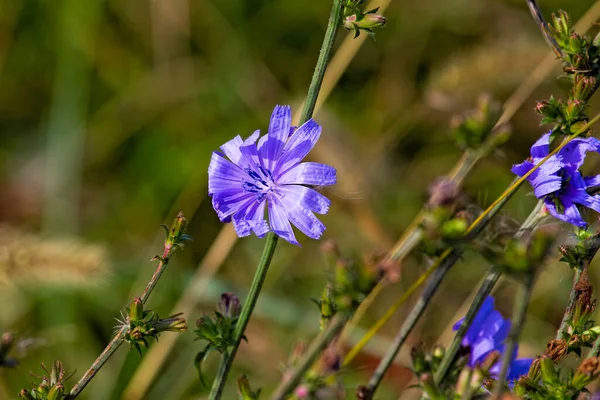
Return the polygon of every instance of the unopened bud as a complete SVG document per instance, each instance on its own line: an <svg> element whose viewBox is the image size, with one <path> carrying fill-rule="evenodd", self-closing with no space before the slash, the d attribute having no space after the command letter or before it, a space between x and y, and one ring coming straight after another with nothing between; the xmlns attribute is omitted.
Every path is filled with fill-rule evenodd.
<svg viewBox="0 0 600 400"><path fill-rule="evenodd" d="M411 354L413 369L417 375L426 372L430 370L429 364L427 361L425 352L422 344L420 343L416 345L411 349Z"/></svg>
<svg viewBox="0 0 600 400"><path fill-rule="evenodd" d="M217 311L226 317L231 319L235 319L239 316L241 309L241 305L239 299L233 292L222 293L220 302L217 305Z"/></svg>
<svg viewBox="0 0 600 400"><path fill-rule="evenodd" d="M2 336L0 340L0 366L6 357L11 349L14 343L14 336L9 332L5 332Z"/></svg>
<svg viewBox="0 0 600 400"><path fill-rule="evenodd" d="M593 77L588 77L577 73L574 77L574 85L572 89L572 97L576 100L584 102L588 100L596 85L596 79Z"/></svg>
<svg viewBox="0 0 600 400"><path fill-rule="evenodd" d="M372 29L382 27L386 24L386 18L380 15L373 14L355 15L346 16L343 22L343 26L348 30L351 30L356 28L361 29Z"/></svg>
<svg viewBox="0 0 600 400"><path fill-rule="evenodd" d="M559 382L559 377L558 372L555 367L554 363L551 358L546 356L542 356L539 360L539 363L543 379L546 382Z"/></svg>
<svg viewBox="0 0 600 400"><path fill-rule="evenodd" d="M168 331L175 332L183 332L187 330L186 318L180 317L183 313L179 313L169 317L165 319L161 319L152 324L157 333Z"/></svg>
<svg viewBox="0 0 600 400"><path fill-rule="evenodd" d="M260 389L255 392L251 389L249 381L246 374L237 380L238 386L238 391L241 400L258 400L260 392Z"/></svg>
<svg viewBox="0 0 600 400"><path fill-rule="evenodd" d="M57 384L53 386L50 390L48 394L47 400L63 400L65 391L63 386L62 383L57 383Z"/></svg>
<svg viewBox="0 0 600 400"><path fill-rule="evenodd" d="M144 317L144 313L143 304L141 300L141 299L136 297L132 301L129 308L129 321L134 322L141 321Z"/></svg>
<svg viewBox="0 0 600 400"><path fill-rule="evenodd" d="M167 238L165 242L165 247L163 255L163 258L167 258L177 245L178 245L184 240L188 239L188 235L185 235L185 231L187 226L187 222L182 212L180 212L175 219L172 224L168 232Z"/></svg>
<svg viewBox="0 0 600 400"><path fill-rule="evenodd" d="M24 389L22 389L19 393L19 398L26 400L36 400L36 398L32 396L32 395L28 390Z"/></svg>

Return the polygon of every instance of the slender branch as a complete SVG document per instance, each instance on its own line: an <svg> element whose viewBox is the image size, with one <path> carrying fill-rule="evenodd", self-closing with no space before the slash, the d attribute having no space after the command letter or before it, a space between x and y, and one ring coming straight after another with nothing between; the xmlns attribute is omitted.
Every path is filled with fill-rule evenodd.
<svg viewBox="0 0 600 400"><path fill-rule="evenodd" d="M246 327L257 301L277 244L277 236L271 232L268 237L247 299L244 304L234 332L234 342L223 355L218 372L212 387L209 398L211 400L221 399L225 385L228 376ZM334 0L326 32L311 82L308 91L307 98L300 116L300 125L312 117L312 116L328 63L330 59L338 27L341 21L342 5L342 0Z"/></svg>
<svg viewBox="0 0 600 400"><path fill-rule="evenodd" d="M342 16L342 0L333 0L333 4L323 42L312 79L308 91L307 98L304 104L300 118L300 125L312 117L328 63L331 57L335 40L337 33L337 29L340 25Z"/></svg>
<svg viewBox="0 0 600 400"><path fill-rule="evenodd" d="M591 358L600 356L600 335L595 341L591 350L586 358Z"/></svg>
<svg viewBox="0 0 600 400"><path fill-rule="evenodd" d="M547 24L542 13L537 4L536 0L527 0L527 4L534 20L540 29L546 41L558 58L562 59L563 55L562 51L560 47L556 42L550 33L548 29Z"/></svg>
<svg viewBox="0 0 600 400"><path fill-rule="evenodd" d="M278 236L270 231L267 237L264 249L246 300L241 311L238 321L237 320L233 338L234 344L230 346L223 355L219 369L211 390L210 395L210 400L219 399L222 395L226 381L238 349L244 334L245 329L248 323L257 301L269 268L276 246L278 240Z"/></svg>
<svg viewBox="0 0 600 400"><path fill-rule="evenodd" d="M458 260L465 251L461 249L455 249L450 254L435 272L422 294L400 328L389 350L379 364L376 370L369 381L368 388L371 395L376 391L384 375L393 362L400 349L425 310L431 299L438 289L441 282L449 270Z"/></svg>
<svg viewBox="0 0 600 400"><path fill-rule="evenodd" d="M501 276L501 272L492 266L485 278L467 312L463 321L453 339L450 345L447 349L440 365L434 377L437 384L441 383L455 359L462 342L471 324L478 312L481 306ZM540 200L530 214L523 223L515 235L516 238L520 237L526 232L534 228L543 219L544 215L542 212L544 203Z"/></svg>
<svg viewBox="0 0 600 400"><path fill-rule="evenodd" d="M348 320L349 316L344 316L337 314L330 323L326 330L322 331L320 335L316 338L298 363L291 372L288 378L280 384L271 398L271 400L282 400L297 387L304 375L317 359L318 357L328 345L341 331Z"/></svg>
<svg viewBox="0 0 600 400"><path fill-rule="evenodd" d="M582 272L582 268L575 268L574 271L573 281L569 297L569 301L561 322L560 326L557 332L556 337L557 340L564 339L564 334L567 330L575 307L575 303L577 299L577 294L576 287L579 281Z"/></svg>
<svg viewBox="0 0 600 400"><path fill-rule="evenodd" d="M174 251L178 248L178 244L185 229L186 222L182 213L179 213L174 222L165 242L163 253L160 257L155 257L160 261L154 273L140 297L142 304L145 304L166 268ZM125 336L130 328L126 323L115 335L106 347L76 384L72 388L67 398L71 400L75 399L93 378L96 374L123 343Z"/></svg>
<svg viewBox="0 0 600 400"><path fill-rule="evenodd" d="M532 291L534 279L533 271L530 271L525 277L514 306L511 324L511 329L506 341L506 345L504 350L501 370L495 385L493 399L500 399L504 390L511 362L512 362L517 345L519 337L523 327Z"/></svg>

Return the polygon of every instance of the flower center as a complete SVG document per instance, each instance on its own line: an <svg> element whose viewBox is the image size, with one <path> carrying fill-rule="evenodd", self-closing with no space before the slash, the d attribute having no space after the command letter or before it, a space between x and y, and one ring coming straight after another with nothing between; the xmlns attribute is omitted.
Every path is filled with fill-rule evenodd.
<svg viewBox="0 0 600 400"><path fill-rule="evenodd" d="M254 168L248 167L244 170L248 175L248 179L243 181L242 184L243 189L248 192L256 193L258 201L268 194L273 191L275 184L273 180L272 173L261 165L254 165Z"/></svg>

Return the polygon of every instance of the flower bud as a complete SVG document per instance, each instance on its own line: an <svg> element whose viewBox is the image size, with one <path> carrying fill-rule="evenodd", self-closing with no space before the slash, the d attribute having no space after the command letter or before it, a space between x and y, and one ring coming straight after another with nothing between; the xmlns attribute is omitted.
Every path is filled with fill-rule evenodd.
<svg viewBox="0 0 600 400"><path fill-rule="evenodd" d="M382 27L386 24L386 18L380 15L372 14L365 14L361 16L351 15L346 17L343 22L343 26L348 30L351 30L356 28L361 29L370 29Z"/></svg>
<svg viewBox="0 0 600 400"><path fill-rule="evenodd" d="M556 100L552 95L548 101L541 101L537 103L535 107L535 111L542 115L542 124L550 123L557 121L562 117L562 113L559 101Z"/></svg>
<svg viewBox="0 0 600 400"><path fill-rule="evenodd" d="M134 322L141 321L144 317L144 313L143 304L141 300L141 299L136 297L132 301L129 308L129 314L128 312L129 320L130 322Z"/></svg>
<svg viewBox="0 0 600 400"><path fill-rule="evenodd" d="M238 379L237 384L238 382L238 391L241 400L258 400L259 396L261 390L260 389L255 392L251 389L249 381L246 375L244 375Z"/></svg>
<svg viewBox="0 0 600 400"><path fill-rule="evenodd" d="M576 100L584 102L588 100L594 89L596 85L596 79L593 77L589 77L582 75L578 74L574 76L574 85L572 89L572 97Z"/></svg>
<svg viewBox="0 0 600 400"><path fill-rule="evenodd" d="M415 345L411 350L411 354L413 369L417 375L420 375L421 373L428 372L430 369L423 346L420 342L419 344Z"/></svg>
<svg viewBox="0 0 600 400"><path fill-rule="evenodd" d="M186 318L180 317L183 313L179 313L169 317L165 319L160 319L153 323L152 326L157 334L166 331L177 332L183 332L187 330Z"/></svg>
<svg viewBox="0 0 600 400"><path fill-rule="evenodd" d="M13 368L19 364L17 360L7 358L8 354L12 348L14 344L14 336L9 332L5 332L0 339L0 367L4 367Z"/></svg>
<svg viewBox="0 0 600 400"><path fill-rule="evenodd" d="M239 299L233 292L222 293L220 302L217 305L217 311L223 316L231 319L235 319L239 316L241 309L241 305Z"/></svg>
<svg viewBox="0 0 600 400"><path fill-rule="evenodd" d="M566 105L563 110L565 118L567 122L573 122L579 120L583 112L585 104L583 101L576 99L569 99Z"/></svg>
<svg viewBox="0 0 600 400"><path fill-rule="evenodd" d="M57 384L53 386L50 390L48 394L47 400L63 400L65 391L63 386L62 383L57 383Z"/></svg>
<svg viewBox="0 0 600 400"><path fill-rule="evenodd" d="M559 382L560 380L558 373L551 358L546 356L539 357L539 363L542 375L542 377L545 382L554 383Z"/></svg>
<svg viewBox="0 0 600 400"><path fill-rule="evenodd" d="M26 400L36 400L36 399L28 390L24 389L23 389L18 393L19 398Z"/></svg>
<svg viewBox="0 0 600 400"><path fill-rule="evenodd" d="M168 258L170 254L174 249L178 245L183 241L189 239L185 232L187 226L187 222L182 212L180 212L175 219L167 233L167 238L165 242L164 249L163 258Z"/></svg>
<svg viewBox="0 0 600 400"><path fill-rule="evenodd" d="M435 382L432 374L428 373L425 373L420 376L420 380L424 391L428 394L430 398L436 399L444 397L439 387Z"/></svg>

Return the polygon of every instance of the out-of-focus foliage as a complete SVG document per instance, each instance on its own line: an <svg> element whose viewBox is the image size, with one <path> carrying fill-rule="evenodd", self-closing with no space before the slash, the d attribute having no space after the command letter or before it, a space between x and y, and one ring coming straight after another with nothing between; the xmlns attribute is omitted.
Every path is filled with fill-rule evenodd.
<svg viewBox="0 0 600 400"><path fill-rule="evenodd" d="M321 43L330 4L323 1L60 0L11 0L0 2L0 220L5 227L0 233L0 331L11 331L18 340L10 355L21 363L17 369L0 370L0 399L14 399L21 388L32 386L28 370L39 371L40 362L60 359L68 371L78 370L65 385L70 387L110 340L118 313L139 293L155 268L148 260L157 253L163 239L159 224L170 221L180 209L190 218L188 233L194 238L168 267L148 305L162 315L168 315L192 281L200 302L189 322L211 309L221 292L234 291L243 299L263 247L260 239L248 238L234 242L216 216L206 195L207 169L211 151L238 133L247 137L257 125L265 131L273 105L290 103L297 110L307 89ZM427 199L427 186L437 177L447 173L462 154L448 134L452 115L472 108L483 91L504 102L550 52L522 0L412 0L392 2L385 12L387 26L377 31L377 41L366 40L316 118L323 127L322 139L310 157L338 168L339 184L325 191L333 206L323 220L328 228L324 236L336 240L343 252L368 253L388 250ZM279 369L296 340L311 337L319 328L319 314L308 298L319 298L326 279L318 242L303 239L301 248L281 243L256 311L246 333L249 343L241 346L225 397L233 399L236 379L246 374L253 388L268 393L282 377ZM465 192L485 207L513 180L509 165L521 161L541 132L534 102L562 89L559 63L512 120L514 136L497 152L481 163L465 180ZM564 264L552 263L539 279L520 346L524 357L541 353L555 333L567 301L571 272ZM488 266L483 258L470 252L447 280L410 342L449 343L450 322ZM192 359L202 346L190 331L179 335L179 342L161 367L145 399L196 398L208 390L199 383ZM79 398L96 400L120 399L142 358L124 348L103 369ZM351 399L354 387L368 378L402 318L393 319L342 376ZM382 293L360 326L370 326L424 268L421 256L403 262L401 279ZM383 399L396 398L410 383L408 350L401 352L378 395ZM595 1L547 0L540 5L548 12L564 7L576 21ZM508 206L504 219L523 219L536 200L523 190ZM208 286L198 285L194 273L207 254L206 269L229 255ZM511 309L514 287L505 283L496 295L505 315ZM215 376L216 356L202 366L206 380ZM353 36L353 32L339 31L338 44ZM598 288L598 275L592 265L590 272L592 285ZM588 115L598 112L595 97Z"/></svg>

